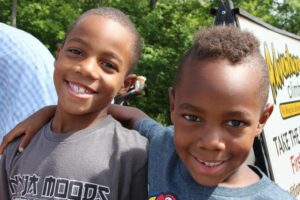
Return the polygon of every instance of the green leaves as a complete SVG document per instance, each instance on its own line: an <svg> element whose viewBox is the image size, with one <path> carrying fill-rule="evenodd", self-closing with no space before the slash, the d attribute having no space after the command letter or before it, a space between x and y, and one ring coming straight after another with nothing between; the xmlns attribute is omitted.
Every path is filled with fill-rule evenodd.
<svg viewBox="0 0 300 200"><path fill-rule="evenodd" d="M168 89L173 83L178 62L185 51L191 44L194 32L199 29L199 25L208 26L212 23L213 17L209 15L209 10L206 4L201 4L198 0L182 1L161 1L163 0L157 2L155 10L148 11L148 7L144 7L144 15L140 16L140 20L136 20L136 25L142 36L144 41L144 50L142 58L136 72L147 77L147 91L144 97L137 97L133 100L133 104L142 109L149 115L163 123L170 124L169 110Z"/></svg>
<svg viewBox="0 0 300 200"><path fill-rule="evenodd" d="M210 15L210 9L214 7L218 7L220 0L156 0L155 9L150 9L150 0L142 0L138 1L130 0L37 0L22 0L18 1L17 18L17 26L22 29L33 34L38 38L55 54L58 45L62 42L65 32L75 18L85 11L92 8L100 6L110 6L118 8L128 15L136 26L142 37L144 45L144 51L138 67L136 73L147 77L146 83L147 87L145 95L140 95L131 100L131 105L139 107L152 117L166 124L170 124L168 96L168 87L172 86L178 62L185 51L191 44L194 34L199 28L212 26L215 17ZM291 32L300 34L300 3L296 0L285 0L282 4L272 0L233 0L234 7L238 7L243 9L268 23ZM0 0L0 21L11 24L11 13L12 1L4 0Z"/></svg>

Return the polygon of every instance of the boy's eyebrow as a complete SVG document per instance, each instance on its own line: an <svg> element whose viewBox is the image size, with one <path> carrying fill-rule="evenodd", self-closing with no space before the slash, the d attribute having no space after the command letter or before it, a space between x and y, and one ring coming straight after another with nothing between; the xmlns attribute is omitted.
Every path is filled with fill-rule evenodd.
<svg viewBox="0 0 300 200"><path fill-rule="evenodd" d="M204 110L189 103L183 103L178 106L182 109L198 112L204 112ZM231 116L242 117L246 117L250 116L250 113L246 111L242 111L238 110L240 111L229 111L224 114L227 116Z"/></svg>
<svg viewBox="0 0 300 200"><path fill-rule="evenodd" d="M103 53L106 57L107 56L111 57L117 60L121 63L122 63L122 61L117 54L111 51L106 51ZM85 45L89 45L88 42L87 42L84 40L80 38L78 38L74 37L76 38L72 38L68 41L72 41L81 43Z"/></svg>
<svg viewBox="0 0 300 200"><path fill-rule="evenodd" d="M250 116L250 113L249 113L245 111L231 111L229 112L225 115L232 116L242 117L246 117Z"/></svg>
<svg viewBox="0 0 300 200"><path fill-rule="evenodd" d="M188 110L192 111L196 111L199 112L203 109L200 109L197 107L189 103L183 103L179 105L179 108Z"/></svg>
<svg viewBox="0 0 300 200"><path fill-rule="evenodd" d="M88 45L88 43L82 39L81 38L77 38L75 37L76 38L72 38L68 41L72 41L82 43L86 45Z"/></svg>

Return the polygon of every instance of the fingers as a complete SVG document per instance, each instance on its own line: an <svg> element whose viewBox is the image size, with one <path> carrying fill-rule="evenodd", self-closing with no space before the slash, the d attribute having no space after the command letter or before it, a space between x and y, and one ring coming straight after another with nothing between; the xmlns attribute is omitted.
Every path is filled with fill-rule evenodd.
<svg viewBox="0 0 300 200"><path fill-rule="evenodd" d="M25 133L24 129L20 128L17 126L4 136L2 142L0 146L0 155L2 155L5 149L8 145L11 142L15 139L19 137L24 134L25 134Z"/></svg>
<svg viewBox="0 0 300 200"><path fill-rule="evenodd" d="M4 136L2 142L0 146L0 155L2 155L4 151L4 150L8 144L8 141L7 136L8 135Z"/></svg>
<svg viewBox="0 0 300 200"><path fill-rule="evenodd" d="M20 152L24 152L23 151L27 146L33 137L34 135L31 131L31 133L29 132L27 133L26 133L24 137L23 137L18 149Z"/></svg>
<svg viewBox="0 0 300 200"><path fill-rule="evenodd" d="M32 138L44 124L46 124L54 114L56 109L56 106L49 106L42 108L38 111L30 116L28 118L21 122L5 136L4 137L2 142L0 146L0 155L2 155L4 151L8 144L18 137L19 137L25 134L25 136L22 140L19 146L19 151L22 152L23 150L28 144Z"/></svg>

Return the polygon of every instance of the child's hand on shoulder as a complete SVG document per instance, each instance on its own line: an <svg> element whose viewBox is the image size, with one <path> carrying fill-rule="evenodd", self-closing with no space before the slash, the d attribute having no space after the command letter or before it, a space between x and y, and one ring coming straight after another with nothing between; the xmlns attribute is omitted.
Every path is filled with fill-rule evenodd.
<svg viewBox="0 0 300 200"><path fill-rule="evenodd" d="M0 155L2 155L7 145L15 139L23 135L25 135L20 144L18 149L21 153L24 149L29 143L33 137L43 125L45 125L55 113L56 106L48 106L41 109L35 113L30 116L26 119L18 124L18 125L5 135L0 146Z"/></svg>

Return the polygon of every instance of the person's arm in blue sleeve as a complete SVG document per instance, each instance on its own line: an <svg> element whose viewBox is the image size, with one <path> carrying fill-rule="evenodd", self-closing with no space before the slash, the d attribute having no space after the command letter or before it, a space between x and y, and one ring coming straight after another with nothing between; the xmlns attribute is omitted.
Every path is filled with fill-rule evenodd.
<svg viewBox="0 0 300 200"><path fill-rule="evenodd" d="M114 104L110 106L108 112L109 113L125 127L129 129L133 129L134 124L140 120L145 119L151 119L148 115L139 109L134 107L124 106L116 105Z"/></svg>
<svg viewBox="0 0 300 200"><path fill-rule="evenodd" d="M111 105L109 108L108 112L125 127L130 129L134 129L139 132L144 136L148 138L149 139L153 137L154 133L156 133L156 127L158 129L157 130L161 130L161 125L153 120L145 113L139 109L134 107L123 106L117 105Z"/></svg>

